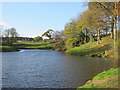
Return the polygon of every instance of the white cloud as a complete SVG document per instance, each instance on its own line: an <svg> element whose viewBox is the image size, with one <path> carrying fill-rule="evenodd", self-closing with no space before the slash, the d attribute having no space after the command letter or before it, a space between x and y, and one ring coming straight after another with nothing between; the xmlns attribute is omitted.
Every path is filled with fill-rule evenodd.
<svg viewBox="0 0 120 90"><path fill-rule="evenodd" d="M6 29L12 28L12 26L6 22L2 21L0 21L0 30L2 27L3 30Z"/></svg>
<svg viewBox="0 0 120 90"><path fill-rule="evenodd" d="M0 22L0 26L1 26L5 27L9 25L5 22L1 21Z"/></svg>

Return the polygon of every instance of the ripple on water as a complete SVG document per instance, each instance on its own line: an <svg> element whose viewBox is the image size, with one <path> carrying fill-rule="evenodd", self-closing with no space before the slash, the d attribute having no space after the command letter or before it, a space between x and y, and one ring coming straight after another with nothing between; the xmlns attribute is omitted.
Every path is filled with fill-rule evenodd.
<svg viewBox="0 0 120 90"><path fill-rule="evenodd" d="M2 79L3 87L14 87L21 88L19 87L25 88L29 88L27 87L34 88L60 88L64 87L68 88L75 88L82 85L88 80L92 78L96 74L108 69L114 65L110 60L105 60L101 58L80 57L67 56L60 52L51 50L34 50L30 49L24 50L26 49L22 49L18 52L14 52L14 53L9 52L7 53L3 53L2 60L2 71L3 76Z"/></svg>

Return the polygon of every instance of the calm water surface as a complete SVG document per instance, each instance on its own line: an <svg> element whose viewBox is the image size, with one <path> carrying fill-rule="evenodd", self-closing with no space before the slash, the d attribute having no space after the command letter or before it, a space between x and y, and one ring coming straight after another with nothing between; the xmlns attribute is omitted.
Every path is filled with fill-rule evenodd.
<svg viewBox="0 0 120 90"><path fill-rule="evenodd" d="M23 49L19 52L4 52L2 55L2 83L3 87L7 87L7 88L11 87L20 88L75 88L85 84L86 81L92 78L96 74L108 69L111 67L116 67L116 62L113 62L109 60L106 60L102 58L81 57L72 56L68 56L58 51L50 50L35 50L29 49L25 50Z"/></svg>

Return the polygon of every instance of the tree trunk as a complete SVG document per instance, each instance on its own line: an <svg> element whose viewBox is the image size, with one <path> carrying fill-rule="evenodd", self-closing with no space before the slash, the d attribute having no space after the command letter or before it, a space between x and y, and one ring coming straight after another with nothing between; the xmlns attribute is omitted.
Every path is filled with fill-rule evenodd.
<svg viewBox="0 0 120 90"><path fill-rule="evenodd" d="M106 36L108 32L106 29Z"/></svg>
<svg viewBox="0 0 120 90"><path fill-rule="evenodd" d="M97 40L98 38L98 44L100 44L100 39L101 41L100 34L100 30L98 30L98 35Z"/></svg>
<svg viewBox="0 0 120 90"><path fill-rule="evenodd" d="M117 31L116 28L117 30L116 23L117 19L118 18L114 17L114 39L115 41L117 37L115 36L117 35L116 32Z"/></svg>
<svg viewBox="0 0 120 90"><path fill-rule="evenodd" d="M112 19L112 23L111 30L111 38L114 39L114 32L113 34L114 28L114 19Z"/></svg>
<svg viewBox="0 0 120 90"><path fill-rule="evenodd" d="M86 37L86 43L88 40L88 35L87 37L88 33L88 29L86 27L85 39Z"/></svg>
<svg viewBox="0 0 120 90"><path fill-rule="evenodd" d="M119 3L117 2L115 2L115 11L116 15L114 17L114 40L118 39L117 38L117 17L119 16L118 12L119 8L118 9Z"/></svg>

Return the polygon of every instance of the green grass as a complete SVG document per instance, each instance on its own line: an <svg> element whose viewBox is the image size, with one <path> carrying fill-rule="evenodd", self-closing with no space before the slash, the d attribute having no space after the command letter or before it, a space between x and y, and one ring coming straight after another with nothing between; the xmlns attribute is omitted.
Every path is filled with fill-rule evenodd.
<svg viewBox="0 0 120 90"><path fill-rule="evenodd" d="M103 72L95 76L92 80L103 79L112 77L116 75L118 75L118 73L120 70L120 68L115 68L117 69L111 68L110 70L106 71Z"/></svg>
<svg viewBox="0 0 120 90"><path fill-rule="evenodd" d="M11 46L0 46L0 52L9 52L20 51L15 48Z"/></svg>
<svg viewBox="0 0 120 90"><path fill-rule="evenodd" d="M117 58L118 56L117 57L118 54L117 49L115 52L114 45L114 40L109 37L111 36L106 37L102 38L102 41L101 39L100 44L97 44L97 41L93 42L90 42L85 44L78 47L75 47L66 51L66 53L73 55L88 56L95 56L104 57L113 58ZM116 50L117 48L120 44L116 41Z"/></svg>
<svg viewBox="0 0 120 90"><path fill-rule="evenodd" d="M18 51L18 49L44 49L49 50L53 49L53 45L57 42L40 42L42 43L38 42L18 42L20 43L15 43L11 46L1 46L0 48L1 52L11 52Z"/></svg>
<svg viewBox="0 0 120 90"><path fill-rule="evenodd" d="M120 73L120 68L112 68L99 74L93 77L91 81L90 79L88 84L87 82L85 85L78 88L76 89L78 90L84 88L90 88L88 89L95 88L118 88L119 87L118 80L118 76ZM98 80L102 80L98 82L97 82ZM93 82L96 81L97 83Z"/></svg>
<svg viewBox="0 0 120 90"><path fill-rule="evenodd" d="M52 46L55 42L40 42L42 43L38 42L21 42L19 43L15 43L13 44L15 48L22 49L53 49Z"/></svg>

